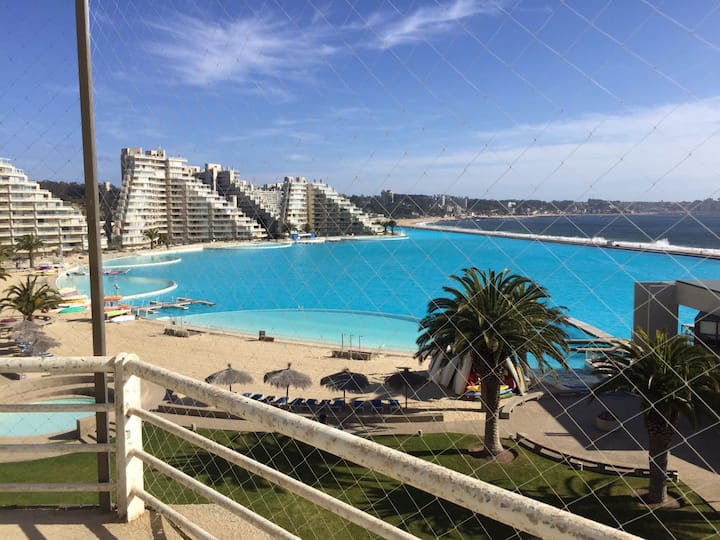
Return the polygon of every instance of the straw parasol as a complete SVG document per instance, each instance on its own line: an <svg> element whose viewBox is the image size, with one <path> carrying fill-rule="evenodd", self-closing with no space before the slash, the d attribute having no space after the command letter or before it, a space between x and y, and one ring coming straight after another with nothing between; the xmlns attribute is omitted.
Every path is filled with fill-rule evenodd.
<svg viewBox="0 0 720 540"><path fill-rule="evenodd" d="M352 372L346 367L344 370L322 378L320 384L329 388L343 391L343 402L347 391L354 393L362 393L369 385L369 381L366 375L358 373Z"/></svg>
<svg viewBox="0 0 720 540"><path fill-rule="evenodd" d="M385 386L397 391L403 390L405 397L405 407L407 410L408 390L410 388L415 389L424 385L427 381L426 375L418 372L411 372L409 367L397 367L402 370L387 377L384 382Z"/></svg>
<svg viewBox="0 0 720 540"><path fill-rule="evenodd" d="M230 363L228 363L226 368L210 375L204 381L210 384L227 385L229 386L229 390L232 391L232 384L248 384L254 381L248 373L234 369L232 367Z"/></svg>
<svg viewBox="0 0 720 540"><path fill-rule="evenodd" d="M46 352L49 348L58 346L61 343L56 339L51 337L46 334L43 327L36 322L23 319L13 325L11 332L11 336L21 347L25 346L25 351L33 355Z"/></svg>
<svg viewBox="0 0 720 540"><path fill-rule="evenodd" d="M288 363L288 367L284 369L267 372L264 376L263 381L266 383L279 388L286 387L286 399L289 398L289 387L306 388L312 385L311 378L307 375L291 368L291 363Z"/></svg>

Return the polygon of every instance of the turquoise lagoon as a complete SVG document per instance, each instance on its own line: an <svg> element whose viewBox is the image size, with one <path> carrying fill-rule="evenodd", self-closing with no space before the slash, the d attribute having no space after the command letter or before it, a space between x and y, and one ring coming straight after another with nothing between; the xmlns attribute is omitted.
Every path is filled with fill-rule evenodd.
<svg viewBox="0 0 720 540"><path fill-rule="evenodd" d="M215 306L194 305L188 311L164 310L160 316L175 318L177 323L252 333L261 329L278 337L347 346L352 335L354 348L360 335L362 347L412 351L417 332L417 320L424 315L429 299L441 294L449 275L469 266L510 270L530 277L546 287L557 305L565 306L569 315L616 336L629 337L632 323L633 282L717 278L720 274L720 261L692 257L516 239L489 237L474 234L410 229L405 240L363 240L293 245L284 249L253 248L196 250L183 252L157 250L150 258L143 256L106 261L106 268L130 268L125 275L105 276L105 295L114 294L115 284L122 295L143 295L132 303L141 305L149 300L169 301L181 296L215 302ZM680 317L690 322L695 312L684 311ZM163 295L152 291L167 290Z"/></svg>

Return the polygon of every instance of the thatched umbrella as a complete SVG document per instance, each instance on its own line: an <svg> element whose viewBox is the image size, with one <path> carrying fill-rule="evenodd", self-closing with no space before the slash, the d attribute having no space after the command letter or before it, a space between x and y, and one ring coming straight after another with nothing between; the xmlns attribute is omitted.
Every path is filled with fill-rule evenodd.
<svg viewBox="0 0 720 540"><path fill-rule="evenodd" d="M24 319L20 320L12 326L11 337L16 341L22 343L31 343L40 335L44 334L43 328L38 323Z"/></svg>
<svg viewBox="0 0 720 540"><path fill-rule="evenodd" d="M324 377L320 380L320 384L329 388L343 391L343 401L345 401L346 391L354 393L362 393L369 385L368 377L363 374L352 372L346 367L343 371Z"/></svg>
<svg viewBox="0 0 720 540"><path fill-rule="evenodd" d="M407 410L408 390L410 388L415 389L420 387L427 383L427 378L425 374L415 372L411 372L409 367L399 367L402 371L397 372L387 377L384 383L388 388L399 391L403 389L405 397L405 407Z"/></svg>
<svg viewBox="0 0 720 540"><path fill-rule="evenodd" d="M307 375L298 371L291 369L291 363L288 363L288 367L284 369L267 372L264 376L264 382L279 388L286 387L286 399L289 399L289 387L306 388L312 385L311 378Z"/></svg>
<svg viewBox="0 0 720 540"><path fill-rule="evenodd" d="M11 337L27 352L34 355L41 353L47 352L48 349L60 345L59 341L45 334L44 327L34 322L23 319L12 326Z"/></svg>
<svg viewBox="0 0 720 540"><path fill-rule="evenodd" d="M210 375L204 381L210 384L227 385L229 386L229 390L232 391L232 384L250 384L253 380L252 378L248 373L234 369L232 367L230 363L228 363L226 368Z"/></svg>

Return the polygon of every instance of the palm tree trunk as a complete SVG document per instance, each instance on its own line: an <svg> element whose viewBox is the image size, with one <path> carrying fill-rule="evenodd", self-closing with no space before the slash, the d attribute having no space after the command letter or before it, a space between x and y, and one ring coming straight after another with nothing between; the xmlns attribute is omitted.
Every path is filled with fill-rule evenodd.
<svg viewBox="0 0 720 540"><path fill-rule="evenodd" d="M484 375L481 379L481 389L483 405L485 412L485 429L484 442L485 450L491 455L496 456L503 452L503 448L500 440L499 429L499 397L500 381L498 377L493 371Z"/></svg>
<svg viewBox="0 0 720 540"><path fill-rule="evenodd" d="M646 416L646 423L649 440L649 484L647 502L651 504L663 503L667 496L667 470L670 445L675 431L674 424L657 411L651 410Z"/></svg>

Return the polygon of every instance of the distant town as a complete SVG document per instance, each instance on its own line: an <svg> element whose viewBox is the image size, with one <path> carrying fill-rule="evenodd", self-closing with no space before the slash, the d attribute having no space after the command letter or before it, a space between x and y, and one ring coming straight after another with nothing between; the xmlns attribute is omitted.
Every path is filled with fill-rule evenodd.
<svg viewBox="0 0 720 540"><path fill-rule="evenodd" d="M446 195L437 195L394 193L388 190L378 195L344 195L354 204L367 213L382 215L390 219L398 219L428 217L451 217L529 215L556 214L641 214L686 212L699 213L720 213L720 199L711 199L688 201L633 202L612 200L592 199L585 201L555 200L551 201L510 199L500 200L481 199ZM43 180L39 182L41 188L50 191L55 197L72 204L75 208L84 209L85 203L85 185L78 182L64 182ZM101 185L101 193L106 207L115 208L121 188L109 183Z"/></svg>
<svg viewBox="0 0 720 540"><path fill-rule="evenodd" d="M551 201L507 199L501 200L479 199L446 195L401 194L383 190L379 196L348 196L349 200L366 212L384 215L396 219L426 217L452 217L457 218L477 216L524 216L558 214L640 214L689 212L696 213L720 213L720 199L706 199L701 201L667 202L631 202L589 199L585 202L566 200L555 200Z"/></svg>

